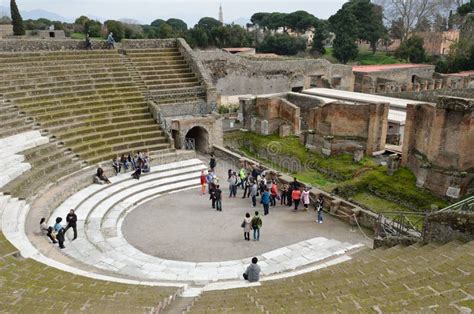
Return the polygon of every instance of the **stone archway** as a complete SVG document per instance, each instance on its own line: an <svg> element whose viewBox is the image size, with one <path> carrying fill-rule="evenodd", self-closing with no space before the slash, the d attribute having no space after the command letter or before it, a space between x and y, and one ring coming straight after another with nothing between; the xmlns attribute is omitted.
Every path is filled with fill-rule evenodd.
<svg viewBox="0 0 474 314"><path fill-rule="evenodd" d="M196 150L203 153L208 153L209 149L209 135L208 131L204 128L200 126L196 126L192 128L186 133L185 139L186 141L191 140L189 141L194 141L194 146L195 150Z"/></svg>

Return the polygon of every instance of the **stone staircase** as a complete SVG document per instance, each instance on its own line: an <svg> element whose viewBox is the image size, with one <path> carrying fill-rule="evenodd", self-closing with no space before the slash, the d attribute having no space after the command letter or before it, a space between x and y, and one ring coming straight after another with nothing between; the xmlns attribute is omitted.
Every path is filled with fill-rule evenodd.
<svg viewBox="0 0 474 314"><path fill-rule="evenodd" d="M7 135L30 129L40 130L43 136L48 136L51 142L43 147L28 151L25 157L31 159L30 163L34 166L30 174L21 177L5 186L2 190L24 198L30 198L37 192L34 188L50 183L67 174L87 165L93 165L133 151L147 151L154 154L160 151L169 152L172 148L167 137L153 119L143 95L145 87L140 84L139 76L126 67L128 62L115 51L63 51L56 52L22 53L12 54L4 53L0 54L0 91L8 101L2 101L1 105L3 110L0 118L6 127L0 129L1 134ZM35 185L31 189L23 190L31 184Z"/></svg>
<svg viewBox="0 0 474 314"><path fill-rule="evenodd" d="M206 91L199 81L197 77L181 55L177 47L172 48L142 49L130 49L125 52L131 61L134 67L141 77L154 101L162 107L162 110L167 110L172 116L174 104L186 107L201 106L206 103Z"/></svg>
<svg viewBox="0 0 474 314"><path fill-rule="evenodd" d="M322 313L352 313L357 312L366 313L394 313L405 312L428 313L468 313L472 311L474 299L474 283L473 278L474 266L472 262L474 255L474 241L464 243L455 241L447 244L431 244L425 245L417 244L407 247L399 246L388 249L364 250L356 255L349 261L313 272L281 280L263 281L261 285L248 288L213 291L206 291L194 300L187 312L192 313L306 313L314 311Z"/></svg>

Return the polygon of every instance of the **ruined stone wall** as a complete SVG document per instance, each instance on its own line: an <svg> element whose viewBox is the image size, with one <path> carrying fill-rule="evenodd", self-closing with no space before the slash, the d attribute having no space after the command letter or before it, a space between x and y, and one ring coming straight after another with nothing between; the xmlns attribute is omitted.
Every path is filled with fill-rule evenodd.
<svg viewBox="0 0 474 314"><path fill-rule="evenodd" d="M474 213L461 211L447 211L443 212L440 212L429 214L427 218L427 222L425 226L425 242L431 242L446 243L454 240L469 241L474 240Z"/></svg>
<svg viewBox="0 0 474 314"><path fill-rule="evenodd" d="M381 71L372 72L354 71L355 78L354 87L354 91L358 92L371 93L398 92L396 91L412 90L416 88L413 82L419 79L431 80L433 78L435 66L422 65L424 66L405 68L388 69ZM431 90L435 87L434 82ZM426 85L426 89L428 89L428 85ZM422 87L418 86L418 90Z"/></svg>
<svg viewBox="0 0 474 314"><path fill-rule="evenodd" d="M294 87L302 87L307 88L311 87L312 77L319 76L334 88L351 91L353 89L354 79L352 72L351 67L343 65L332 64L325 60L319 59L297 60L253 60L245 57L233 55L220 50L193 51L194 55L201 60L220 94L225 95L266 94L291 91Z"/></svg>
<svg viewBox="0 0 474 314"><path fill-rule="evenodd" d="M13 26L11 25L0 25L0 39L4 37L13 35ZM1 46L1 42L0 44Z"/></svg>
<svg viewBox="0 0 474 314"><path fill-rule="evenodd" d="M22 52L35 51L48 51L71 50L85 50L85 43L83 40L61 39L0 39L0 52L17 52L24 51ZM92 41L92 46L94 50L107 49L106 42L104 41L97 41Z"/></svg>
<svg viewBox="0 0 474 314"><path fill-rule="evenodd" d="M417 185L428 189L439 195L457 198L468 193L472 187L472 181L474 177L474 123L473 117L474 105L474 100L454 97L440 97L436 105L425 104L407 105L407 118L406 122L402 164L407 166L417 175Z"/></svg>
<svg viewBox="0 0 474 314"><path fill-rule="evenodd" d="M299 130L300 109L296 106L285 99L278 97L257 97L255 101L255 123L258 124L263 125L259 131L263 134L272 134L277 133L282 125L286 125L290 126L290 132L293 134L299 134L300 128Z"/></svg>
<svg viewBox="0 0 474 314"><path fill-rule="evenodd" d="M352 152L362 149L369 155L377 151L383 150L385 146L389 104L349 104L341 102L332 102L310 110L310 114L308 126L312 131L307 134L303 144L314 147L314 149L328 155L345 152Z"/></svg>

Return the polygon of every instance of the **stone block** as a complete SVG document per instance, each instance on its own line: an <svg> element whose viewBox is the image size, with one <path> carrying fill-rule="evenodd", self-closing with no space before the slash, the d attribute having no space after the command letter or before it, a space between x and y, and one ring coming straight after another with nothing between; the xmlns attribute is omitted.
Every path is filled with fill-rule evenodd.
<svg viewBox="0 0 474 314"><path fill-rule="evenodd" d="M256 117L252 117L250 121L250 129L253 133L254 132L256 131L256 127L257 119Z"/></svg>
<svg viewBox="0 0 474 314"><path fill-rule="evenodd" d="M400 163L400 159L398 155L397 154L393 154L391 155L390 155L388 160L387 171L388 175L392 175L399 169Z"/></svg>
<svg viewBox="0 0 474 314"><path fill-rule="evenodd" d="M340 206L340 203L342 203L338 200L334 200L330 202L330 213L335 214L338 210Z"/></svg>
<svg viewBox="0 0 474 314"><path fill-rule="evenodd" d="M459 187L455 187L449 186L447 190L446 195L447 196L451 198L458 199L460 196L461 189Z"/></svg>
<svg viewBox="0 0 474 314"><path fill-rule="evenodd" d="M331 154L331 149L323 148L321 150L322 154L326 156L330 156Z"/></svg>
<svg viewBox="0 0 474 314"><path fill-rule="evenodd" d="M358 163L363 159L364 155L364 150L358 149L354 151L353 156L353 161L356 163Z"/></svg>
<svg viewBox="0 0 474 314"><path fill-rule="evenodd" d="M262 120L261 123L261 129L260 127L261 134L266 135L270 134L269 133L269 125L268 120Z"/></svg>
<svg viewBox="0 0 474 314"><path fill-rule="evenodd" d="M287 137L291 135L291 126L287 125L283 125L279 127L279 136L282 137Z"/></svg>

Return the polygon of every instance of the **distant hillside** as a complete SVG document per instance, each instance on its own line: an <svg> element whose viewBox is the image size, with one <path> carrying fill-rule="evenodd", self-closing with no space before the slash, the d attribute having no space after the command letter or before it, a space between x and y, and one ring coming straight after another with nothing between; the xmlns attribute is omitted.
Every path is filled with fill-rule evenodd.
<svg viewBox="0 0 474 314"><path fill-rule="evenodd" d="M72 22L72 20L68 18L66 18L62 16L45 10L39 9L34 9L36 10L26 11L22 10L21 13L23 19L32 19L45 18L49 20L56 21ZM10 7L0 6L0 15L5 15L10 16Z"/></svg>

